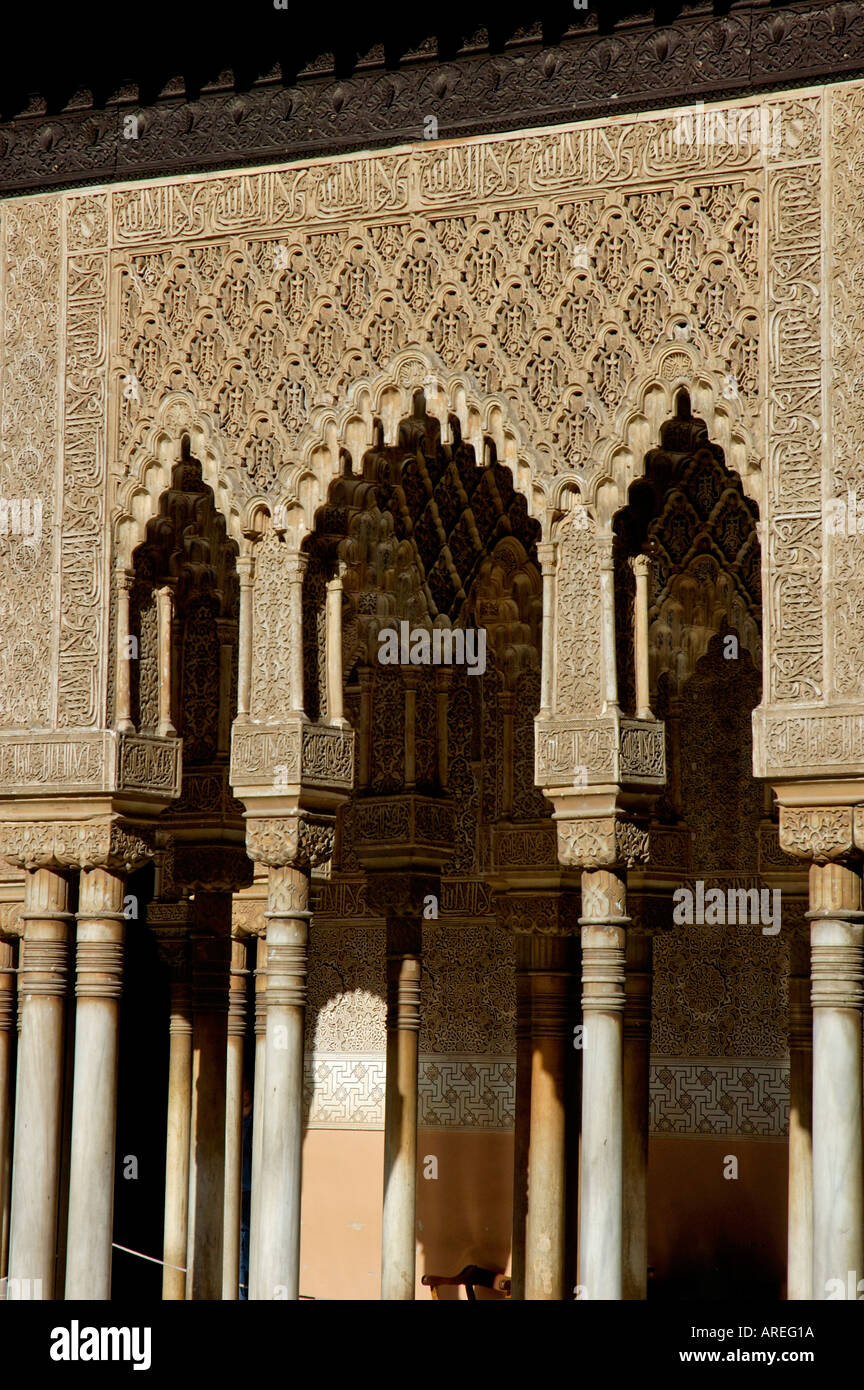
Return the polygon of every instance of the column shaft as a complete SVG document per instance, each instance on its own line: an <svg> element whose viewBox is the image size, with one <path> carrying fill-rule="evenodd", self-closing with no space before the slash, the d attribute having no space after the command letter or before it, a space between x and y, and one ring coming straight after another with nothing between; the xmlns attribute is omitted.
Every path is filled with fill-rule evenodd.
<svg viewBox="0 0 864 1390"><path fill-rule="evenodd" d="M813 1237L812 1088L813 1082L812 1027L808 954L805 943L793 938L789 996L790 1091L787 1281L787 1299L791 1301L807 1301L812 1300Z"/></svg>
<svg viewBox="0 0 864 1390"><path fill-rule="evenodd" d="M326 600L326 640L328 707L328 723L342 723L344 718L343 699L342 638L342 611L343 589L341 573L337 573L328 582Z"/></svg>
<svg viewBox="0 0 864 1390"><path fill-rule="evenodd" d="M625 972L624 967L626 890L623 876L609 869L583 870L582 952L583 956L583 1067L579 1266L579 1281L590 1301L622 1298L623 1176L623 1024Z"/></svg>
<svg viewBox="0 0 864 1390"><path fill-rule="evenodd" d="M227 893L196 893L194 903L195 923L192 942L193 972L193 1035L186 1290L186 1300L220 1300L222 1296L225 1157L225 1103L231 895Z"/></svg>
<svg viewBox="0 0 864 1390"><path fill-rule="evenodd" d="M813 865L810 870L813 1038L813 1296L820 1301L833 1292L829 1282L839 1280L845 1290L851 1271L855 1284L864 1276L864 1153L862 1146L862 1004L864 1000L864 927L862 923L860 870L841 864Z"/></svg>
<svg viewBox="0 0 864 1390"><path fill-rule="evenodd" d="M246 1010L246 944L235 937L232 941L227 1048L225 1160L223 1280L223 1300L236 1300L238 1296L241 1213L243 1100L244 1045Z"/></svg>
<svg viewBox="0 0 864 1390"><path fill-rule="evenodd" d="M249 716L250 704L253 628L254 559L247 555L241 555L236 562L240 588L238 650L238 680L237 713L238 718L245 718Z"/></svg>
<svg viewBox="0 0 864 1390"><path fill-rule="evenodd" d="M531 937L523 933L515 933L516 962L516 1071L515 1094L513 1221L511 1276L511 1297L520 1301L525 1298L526 1227L528 1198L528 1171L530 1132L531 1082L532 1069L530 968L531 960Z"/></svg>
<svg viewBox="0 0 864 1390"><path fill-rule="evenodd" d="M636 586L634 612L635 625L634 640L636 687L636 718L653 718L650 704L650 658L649 635L649 591L650 561L647 555L638 555L633 562Z"/></svg>
<svg viewBox="0 0 864 1390"><path fill-rule="evenodd" d="M419 924L402 919L387 921L387 1035L385 1117L384 1187L382 1234L382 1300L412 1300L415 1296L418 1050L419 1044L422 935Z"/></svg>
<svg viewBox="0 0 864 1390"><path fill-rule="evenodd" d="M111 1280L115 1142L116 1128L119 1002L122 987L124 875L103 867L81 872L77 943L76 1016L69 1205L65 1297L69 1299L109 1300Z"/></svg>
<svg viewBox="0 0 864 1390"><path fill-rule="evenodd" d="M170 969L170 986L169 1061L166 1162L162 1297L164 1301L185 1301L188 1221L193 1022L187 941L180 936L166 952Z"/></svg>
<svg viewBox="0 0 864 1390"><path fill-rule="evenodd" d="M157 590L158 640L159 662L159 719L157 731L159 737L173 737L177 735L172 715L172 670L174 593L170 587L165 586Z"/></svg>
<svg viewBox="0 0 864 1390"><path fill-rule="evenodd" d="M267 943L265 936L259 936L256 943L255 998L255 1016L254 1020L255 1048L252 1141L252 1183L250 1212L249 1284L246 1291L247 1299L251 1297L250 1289L257 1286L254 1265L256 1252L261 1192L262 1188L261 1167L263 1143L263 1129L264 1099L266 1091L266 1018Z"/></svg>
<svg viewBox="0 0 864 1390"><path fill-rule="evenodd" d="M130 615L130 592L134 574L128 572L121 564L116 571L117 585L116 646L116 728L122 732L134 732L134 725L131 718L131 679L129 641Z"/></svg>
<svg viewBox="0 0 864 1390"><path fill-rule="evenodd" d="M557 543L545 542L538 546L538 556L541 562L542 582L542 659L541 682L541 714L550 714L554 706L555 654L556 563L557 557Z"/></svg>
<svg viewBox="0 0 864 1390"><path fill-rule="evenodd" d="M304 1040L309 909L309 882L307 873L293 866L270 868L268 891L267 934L266 1050L264 1071L263 1132L259 1174L261 1196L253 1215L251 1262L254 1273L253 1298L262 1300L299 1298L300 1225Z"/></svg>
<svg viewBox="0 0 864 1390"><path fill-rule="evenodd" d="M650 1044L652 969L652 942L650 936L629 931L627 935L626 955L625 1005L623 1031L623 1297L626 1301L647 1299L647 1188L650 1090Z"/></svg>
<svg viewBox="0 0 864 1390"><path fill-rule="evenodd" d="M18 1059L11 1209L8 1299L54 1298L59 1174L62 1119L63 1054L69 940L68 881L58 872L45 868L28 872L25 891L24 934L20 986L21 1033Z"/></svg>
<svg viewBox="0 0 864 1390"><path fill-rule="evenodd" d="M618 708L616 653L616 630L614 568L614 536L598 537L597 544L599 562L601 619L601 653L604 697L603 712Z"/></svg>
<svg viewBox="0 0 864 1390"><path fill-rule="evenodd" d="M561 936L530 936L531 986L531 1079L525 1265L525 1298L529 1300L562 1300L564 1296L564 1269L566 1234L566 1170L565 1083L568 1011L567 939Z"/></svg>
<svg viewBox="0 0 864 1390"><path fill-rule="evenodd" d="M15 946L10 942L0 939L0 1282L7 1274L8 1258L12 1141L12 1084L14 1073L16 994Z"/></svg>

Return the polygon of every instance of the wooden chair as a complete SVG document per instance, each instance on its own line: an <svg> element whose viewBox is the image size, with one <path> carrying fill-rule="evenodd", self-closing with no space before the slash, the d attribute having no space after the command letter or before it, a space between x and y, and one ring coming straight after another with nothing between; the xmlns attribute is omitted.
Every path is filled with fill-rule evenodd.
<svg viewBox="0 0 864 1390"><path fill-rule="evenodd" d="M475 1287L486 1287L502 1294L509 1299L511 1295L511 1281L510 1276L474 1265L470 1265L463 1268L458 1275L452 1277L432 1275L424 1275L421 1280L422 1285L430 1287L432 1300L440 1300L438 1291L441 1286L465 1286L468 1301L476 1301Z"/></svg>

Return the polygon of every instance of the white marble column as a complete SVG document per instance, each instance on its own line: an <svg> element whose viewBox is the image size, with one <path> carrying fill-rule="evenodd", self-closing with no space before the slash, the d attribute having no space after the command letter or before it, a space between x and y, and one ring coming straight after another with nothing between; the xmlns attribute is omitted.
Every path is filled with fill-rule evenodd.
<svg viewBox="0 0 864 1390"><path fill-rule="evenodd" d="M345 724L344 715L342 641L342 615L343 587L341 564L337 563L337 573L328 580L326 598L326 636L328 715L328 723L340 725Z"/></svg>
<svg viewBox="0 0 864 1390"><path fill-rule="evenodd" d="M81 871L78 917L74 1072L65 1299L109 1300L111 1285L115 1139L116 1131L119 1001L122 989L125 875L101 866Z"/></svg>
<svg viewBox="0 0 864 1390"><path fill-rule="evenodd" d="M538 934L530 936L530 1015L531 1051L530 1129L528 1153L528 1192L525 1245L525 1300L563 1300L566 1226L566 1115L565 1096L567 1048L573 1044L568 1035L569 1003L568 941L566 937Z"/></svg>
<svg viewBox="0 0 864 1390"><path fill-rule="evenodd" d="M230 953L231 892L196 892L193 907L192 959L193 999L192 1083L190 1128L186 1300L221 1300L223 1275L223 1226L224 1208L227 1027Z"/></svg>
<svg viewBox="0 0 864 1390"><path fill-rule="evenodd" d="M185 1301L188 1219L193 1020L189 964L188 920L191 908L188 902L152 903L148 909L148 923L156 935L160 957L169 970L169 1049L168 1082L162 1300L167 1301Z"/></svg>
<svg viewBox="0 0 864 1390"><path fill-rule="evenodd" d="M830 1280L847 1289L851 1271L855 1284L864 1277L864 1148L862 1144L862 1007L864 1000L864 914L861 910L861 868L839 863L811 866L810 883L811 956L813 1035L813 1298L823 1301L832 1291Z"/></svg>
<svg viewBox="0 0 864 1390"><path fill-rule="evenodd" d="M626 889L624 875L608 868L582 872L583 1044L582 1140L580 1196L579 1283L590 1301L621 1299L623 1290L623 1029L625 970Z"/></svg>
<svg viewBox="0 0 864 1390"><path fill-rule="evenodd" d="M252 1297L251 1290L255 1285L253 1260L256 1247L254 1234L259 1228L259 1211L262 1186L261 1169L263 1142L263 1127L264 1099L266 1091L266 1014L267 952L266 933L257 937L255 945L255 989L254 1022L255 1050L252 1128L252 1159L250 1213L249 1285L246 1292L247 1299Z"/></svg>
<svg viewBox="0 0 864 1390"><path fill-rule="evenodd" d="M555 659L555 623L557 568L557 542L545 542L537 546L538 557L541 563L542 583L542 655L540 716L548 715L552 712L554 701Z"/></svg>
<svg viewBox="0 0 864 1390"><path fill-rule="evenodd" d="M176 728L173 721L172 706L173 683L172 668L173 636L174 592L170 585L165 585L156 591L158 627L159 677L159 718L157 730L158 737L176 737Z"/></svg>
<svg viewBox="0 0 864 1390"><path fill-rule="evenodd" d="M413 1300L415 1295L418 1081L421 975L422 931L419 921L398 917L387 921L387 1017L384 1177L381 1296L383 1300Z"/></svg>
<svg viewBox="0 0 864 1390"><path fill-rule="evenodd" d="M0 1282L7 1276L8 1257L12 1146L13 1094L16 1004L16 975L15 960L16 948L12 941L0 939Z"/></svg>
<svg viewBox="0 0 864 1390"><path fill-rule="evenodd" d="M129 642L130 632L130 596L134 575L120 563L115 570L117 590L116 641L115 661L116 677L116 728L122 732L134 732L134 726L131 716L131 678Z"/></svg>
<svg viewBox="0 0 864 1390"><path fill-rule="evenodd" d="M652 970L652 940L650 934L630 928L627 933L626 953L625 1007L623 1029L623 1282L622 1297L626 1300L645 1300L647 1296L647 1189L650 1089L650 1057Z"/></svg>
<svg viewBox="0 0 864 1390"><path fill-rule="evenodd" d="M25 890L23 954L19 990L21 1005L21 1033L18 1056L10 1232L8 1299L53 1299L55 1280L59 1171L62 1122L62 1093L70 915L68 911L69 885L63 874L47 867L28 871Z"/></svg>
<svg viewBox="0 0 864 1390"><path fill-rule="evenodd" d="M514 1180L512 1230L511 1298L524 1301L526 1280L526 1234L528 1195L528 1159L529 1155L532 1059L531 1024L531 938L529 934L516 932L515 937L516 967L516 1015L515 1026L516 1060L514 1142Z"/></svg>
<svg viewBox="0 0 864 1390"><path fill-rule="evenodd" d="M300 714L305 717L304 702L303 633L303 582L309 558L304 554L298 552L293 558L289 576L288 607L288 630L292 635L289 653L289 711L294 714ZM299 640L294 640L295 634Z"/></svg>
<svg viewBox="0 0 864 1390"><path fill-rule="evenodd" d="M792 936L789 987L790 1118L789 1120L787 1255L787 1299L791 1301L808 1301L812 1300L813 1243L812 1087L813 1083L812 1034L812 1012L810 998L809 952L806 941L795 932Z"/></svg>
<svg viewBox="0 0 864 1390"><path fill-rule="evenodd" d="M233 934L231 946L230 984L227 1037L225 1166L223 1277L223 1300L238 1299L241 1221L243 1092L244 1048L246 1013L246 943Z"/></svg>
<svg viewBox="0 0 864 1390"><path fill-rule="evenodd" d="M309 873L290 864L269 870L267 926L266 1043L261 1111L262 1135L258 1181L261 1190L257 1202L253 1199L250 1262L253 1300L298 1299L299 1285L303 1072L309 908Z"/></svg>
<svg viewBox="0 0 864 1390"><path fill-rule="evenodd" d="M238 720L248 719L250 704L253 638L254 560L253 556L246 554L238 557L236 561L240 590L238 648L238 679L237 716Z"/></svg>
<svg viewBox="0 0 864 1390"><path fill-rule="evenodd" d="M634 609L634 644L636 687L636 717L640 719L653 719L653 714L650 705L649 591L650 569L650 558L646 555L637 555L632 562L636 585Z"/></svg>
<svg viewBox="0 0 864 1390"><path fill-rule="evenodd" d="M601 655L603 686L603 713L618 709L614 560L614 535L597 536L600 585Z"/></svg>

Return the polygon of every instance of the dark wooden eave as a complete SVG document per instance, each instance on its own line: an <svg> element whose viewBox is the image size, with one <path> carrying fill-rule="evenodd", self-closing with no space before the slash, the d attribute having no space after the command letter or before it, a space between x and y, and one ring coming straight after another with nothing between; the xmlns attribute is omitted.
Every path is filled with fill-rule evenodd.
<svg viewBox="0 0 864 1390"><path fill-rule="evenodd" d="M116 6L104 15L71 6L78 28L67 37L55 27L48 48L15 36L0 61L0 194L269 163L420 141L429 115L437 118L439 139L491 133L828 81L864 74L864 0L792 3L600 4L585 14L568 3L515 5L506 16L487 4L447 8L415 6L407 18L354 6L347 21L322 4L320 20L306 0L299 18L296 0L283 12L265 0L223 10L197 3L187 14L158 0L146 6ZM137 116L138 139L123 138L125 117ZM45 10L33 5L32 33L45 23Z"/></svg>

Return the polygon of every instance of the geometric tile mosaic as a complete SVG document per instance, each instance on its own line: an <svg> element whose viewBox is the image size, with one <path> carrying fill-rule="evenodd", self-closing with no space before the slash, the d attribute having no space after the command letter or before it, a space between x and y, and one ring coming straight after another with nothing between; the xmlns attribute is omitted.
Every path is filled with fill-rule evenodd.
<svg viewBox="0 0 864 1390"><path fill-rule="evenodd" d="M788 1133L788 1064L734 1059L653 1059L650 1076L650 1133L658 1135L724 1135L753 1138L781 1138ZM514 1127L515 1095L515 1059L487 1056L421 1055L419 1066L419 1123L422 1128L454 1128L507 1131ZM310 1128L384 1129L385 1057L379 1053L317 1053L307 1061L306 1086L307 1123Z"/></svg>

